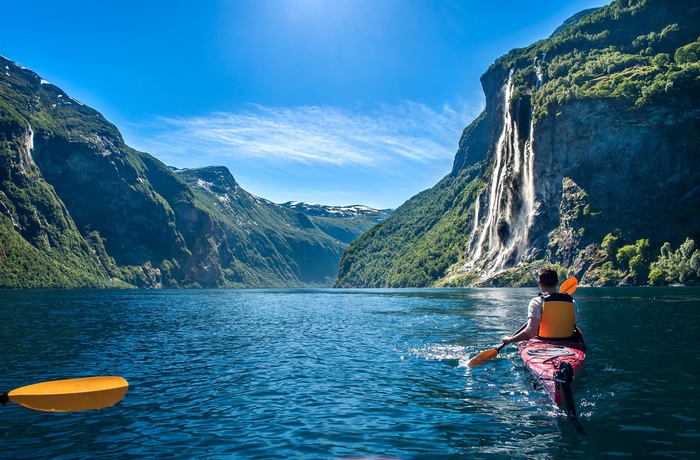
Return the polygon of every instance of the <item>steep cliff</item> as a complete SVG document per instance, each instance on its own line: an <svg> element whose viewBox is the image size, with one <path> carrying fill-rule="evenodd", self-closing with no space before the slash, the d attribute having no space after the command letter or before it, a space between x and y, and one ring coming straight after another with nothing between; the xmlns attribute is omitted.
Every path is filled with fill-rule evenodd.
<svg viewBox="0 0 700 460"><path fill-rule="evenodd" d="M41 172L33 157L35 142L39 136L52 131L44 130L46 119L42 112L55 109L60 104L78 104L56 91L29 71L1 58L0 63L2 70L0 108L0 278L2 287L68 287L91 286L99 287L112 285L105 263L80 234L67 208L58 196L54 188L44 180ZM33 127L28 120L36 116L36 122ZM53 105L46 102L50 97L54 100Z"/></svg>
<svg viewBox="0 0 700 460"><path fill-rule="evenodd" d="M645 284L652 255L666 242L676 247L687 238L700 238L700 171L700 6L695 2L619 1L578 18L549 38L524 49L514 50L496 61L481 78L487 102L484 113L464 131L452 173L434 188L403 205L414 213L431 213L418 202L430 196L439 201L449 189L448 206L418 227L399 208L388 220L352 245L343 256L337 286L503 285L533 284L535 269L545 263L558 264L560 270L596 285L610 282L600 270L604 264L618 273L620 282ZM437 262L439 255L417 250L424 241L450 241L431 246L452 254L458 245L459 259L448 267ZM637 248L635 268L626 255L619 256L602 242L611 237ZM445 229L450 225L468 228L466 237L451 238ZM414 271L409 277L395 277L394 272ZM385 228L401 229L381 237ZM420 260L421 270L407 266ZM477 177L463 182L475 170ZM369 270L379 276L367 277Z"/></svg>
<svg viewBox="0 0 700 460"><path fill-rule="evenodd" d="M0 288L53 287L277 287L330 285L337 274L337 266L345 244L320 230L305 214L256 198L242 190L225 167L174 172L160 161L126 146L117 128L94 110L78 102L31 71L0 56L0 246Z"/></svg>

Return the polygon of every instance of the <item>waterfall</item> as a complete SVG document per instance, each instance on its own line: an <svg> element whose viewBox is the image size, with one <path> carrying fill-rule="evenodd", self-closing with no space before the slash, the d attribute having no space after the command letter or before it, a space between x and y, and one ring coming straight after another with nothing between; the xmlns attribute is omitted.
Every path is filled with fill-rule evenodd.
<svg viewBox="0 0 700 460"><path fill-rule="evenodd" d="M497 144L490 184L486 191L489 201L481 203L483 196L477 198L479 212L475 213L475 223L470 242L471 259L466 268L480 271L484 279L518 263L527 250L529 231L532 225L535 207L534 176L533 172L534 156L532 145L532 123L531 108L521 104L529 104L529 99L513 100L513 70L511 70L504 92L504 109L503 128ZM479 216L483 212L486 217Z"/></svg>
<svg viewBox="0 0 700 460"><path fill-rule="evenodd" d="M31 125L28 125L27 131L24 136L24 148L19 151L18 161L18 165L21 171L25 174L29 174L30 172L31 165L34 164L33 156L34 144L34 138L35 134L33 130Z"/></svg>
<svg viewBox="0 0 700 460"><path fill-rule="evenodd" d="M535 73L537 80L535 86L535 90L540 89L544 82L544 71L541 64L545 62L546 57L546 53L544 53L540 61L536 56L533 61L533 65Z"/></svg>

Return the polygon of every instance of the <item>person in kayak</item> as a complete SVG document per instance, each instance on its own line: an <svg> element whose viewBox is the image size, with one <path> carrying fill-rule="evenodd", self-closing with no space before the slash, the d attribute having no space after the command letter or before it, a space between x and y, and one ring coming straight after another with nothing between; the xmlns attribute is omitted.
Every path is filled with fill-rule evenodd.
<svg viewBox="0 0 700 460"><path fill-rule="evenodd" d="M573 299L569 294L557 292L558 278L556 271L548 266L541 269L538 275L538 283L541 293L530 301L528 308L528 321L525 327L519 332L511 336L504 336L501 341L506 344L528 340L534 337L553 339L571 339L576 333L576 318L575 307Z"/></svg>

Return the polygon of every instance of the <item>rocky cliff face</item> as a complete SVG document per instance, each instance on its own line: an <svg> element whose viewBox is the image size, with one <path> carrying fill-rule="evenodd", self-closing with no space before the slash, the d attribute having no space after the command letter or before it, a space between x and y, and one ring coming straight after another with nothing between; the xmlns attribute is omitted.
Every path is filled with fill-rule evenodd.
<svg viewBox="0 0 700 460"><path fill-rule="evenodd" d="M54 187L79 229L83 231L95 231L99 233L107 250L119 265L141 265L151 261L157 265L165 259L177 259L183 256L185 250L183 238L177 227L167 224L175 221L175 212L166 199L156 191L149 178L152 174L148 167L157 169L158 165L148 165L140 160L138 153L122 150L111 143L109 138L94 137L93 142L73 140L41 130L35 137L32 155L44 179Z"/></svg>
<svg viewBox="0 0 700 460"><path fill-rule="evenodd" d="M633 110L600 101L582 101L571 104L560 111L558 116L548 118L539 125L535 143L541 163L535 172L536 198L540 203L548 203L534 223L535 234L541 235L562 219L562 205L567 180L579 187L588 197L580 203L580 216L577 231L586 230L578 240L584 243L600 242L607 233L617 229L627 242L647 237L658 248L667 240L677 245L688 236L695 236L700 226L700 215L693 211L700 205L700 136L700 109L695 102L675 100L673 105L659 105ZM549 250L568 250L571 244L553 242ZM572 259L564 258L562 263L574 263ZM538 246L543 247L541 238Z"/></svg>
<svg viewBox="0 0 700 460"><path fill-rule="evenodd" d="M55 110L61 105L73 105L74 101L57 92L33 73L0 57L0 66L3 70L0 76L0 140L0 280L3 287L53 287L104 286L111 285L105 263L80 234L67 208L51 185L45 181L33 155L35 144L44 133L50 133L43 118L38 118L36 124L30 124L29 119L34 115L40 115L44 108Z"/></svg>
<svg viewBox="0 0 700 460"><path fill-rule="evenodd" d="M599 272L604 262L628 282L645 284L644 272L623 266L628 261L604 250L602 243L609 234L629 244L643 240L639 247L656 253L665 241L677 246L687 238L700 238L700 170L700 5L694 2L634 1L613 3L609 6L572 19L551 38L511 52L496 61L481 78L486 98L485 112L464 131L451 175L419 199L435 202L447 193L461 192L448 200L442 216L417 228L399 208L382 226L396 228L413 227L402 236L381 237L381 228L355 242L344 255L337 286L357 285L357 280L371 279L371 286L472 285L512 285L533 284L535 270L544 263L556 264L563 272L593 284L609 282ZM424 270L407 278L365 277L368 265L386 264L373 272L406 272L410 258L400 254L416 252L421 240L442 241L448 236L447 226L462 226L469 234L456 264L436 273L443 265L423 260ZM371 247L380 254L390 245L397 255L388 264L365 249ZM650 256L645 252L637 255L649 271ZM451 236L450 241L461 245L461 239ZM418 201L403 206L420 207Z"/></svg>
<svg viewBox="0 0 700 460"><path fill-rule="evenodd" d="M0 56L0 147L0 287L277 287L330 285L337 274L337 266L345 244L322 230L304 214L253 196L240 188L227 169L218 167L174 172L152 156L129 148L115 127L94 110L73 99L32 72Z"/></svg>

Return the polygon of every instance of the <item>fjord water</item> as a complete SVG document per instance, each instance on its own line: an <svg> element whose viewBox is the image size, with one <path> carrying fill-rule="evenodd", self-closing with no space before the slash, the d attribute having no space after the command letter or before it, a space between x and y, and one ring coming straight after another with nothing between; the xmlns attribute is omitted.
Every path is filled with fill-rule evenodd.
<svg viewBox="0 0 700 460"><path fill-rule="evenodd" d="M332 458L381 456L404 459L477 458L698 458L700 454L698 379L700 372L700 288L579 288L575 294L579 307L579 321L589 346L588 360L574 387L580 417L589 435L582 438L542 391L535 390L512 345L504 349L496 360L473 370L465 366L470 357L499 343L499 337L520 327L533 289L372 290L41 291L2 291L1 355L3 391L42 381L97 375L121 375L131 383L124 400L111 408L78 413L42 413L9 404L0 410L0 458Z"/></svg>

